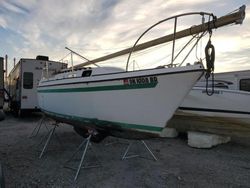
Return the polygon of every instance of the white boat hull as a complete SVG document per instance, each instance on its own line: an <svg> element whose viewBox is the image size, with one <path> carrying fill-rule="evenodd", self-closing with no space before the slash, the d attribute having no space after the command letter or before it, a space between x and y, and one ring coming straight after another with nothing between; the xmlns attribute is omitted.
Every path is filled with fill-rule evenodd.
<svg viewBox="0 0 250 188"><path fill-rule="evenodd" d="M196 131L201 132L205 132L215 134L220 134L229 136L244 137L250 137L250 107L249 103L250 99L250 92L240 90L236 90L233 86L233 89L226 89L215 87L214 89L214 93L211 97L206 94L205 82L199 82L200 86L195 86L186 97L175 114L172 118L168 123L168 127L174 128L181 132ZM226 78L218 79L217 82L224 83L232 83L223 80ZM233 85L228 85L231 87Z"/></svg>
<svg viewBox="0 0 250 188"><path fill-rule="evenodd" d="M250 92L235 90L215 88L215 93L211 96L207 95L204 87L194 87L187 96L183 102L180 106L179 110L183 112L199 115L211 117L233 118L236 120L250 123L250 107L249 103L250 99Z"/></svg>
<svg viewBox="0 0 250 188"><path fill-rule="evenodd" d="M165 69L165 68L115 74L102 75L94 76L90 78L79 78L52 80L40 82L38 89L38 97L39 105L42 111L55 118L82 128L86 128L105 129L111 135L122 137L139 137L145 133L145 135L160 136L161 132L184 98L203 73L203 67L200 65L172 68ZM140 134L131 134L133 132Z"/></svg>

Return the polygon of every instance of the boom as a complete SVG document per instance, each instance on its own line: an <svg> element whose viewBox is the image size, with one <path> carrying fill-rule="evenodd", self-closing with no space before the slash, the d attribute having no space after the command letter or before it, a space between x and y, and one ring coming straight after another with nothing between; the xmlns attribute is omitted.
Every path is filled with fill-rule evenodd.
<svg viewBox="0 0 250 188"><path fill-rule="evenodd" d="M208 22L182 30L178 32L171 34L149 41L143 43L130 48L125 49L117 52L100 57L87 62L76 65L74 66L80 68L78 67L86 66L92 64L110 59L130 53L131 51L133 52L142 50L171 41L193 35L212 29L218 28L226 25L233 24L242 24L243 21L245 17L245 5L243 5L237 11ZM201 12L200 12L199 14L205 14ZM177 16L173 17L170 18L176 18Z"/></svg>

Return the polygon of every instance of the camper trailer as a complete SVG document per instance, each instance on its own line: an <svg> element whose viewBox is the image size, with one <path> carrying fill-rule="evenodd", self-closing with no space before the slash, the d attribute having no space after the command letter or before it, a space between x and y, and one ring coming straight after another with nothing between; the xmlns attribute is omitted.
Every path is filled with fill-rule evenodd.
<svg viewBox="0 0 250 188"><path fill-rule="evenodd" d="M8 91L10 99L9 102L9 108L19 116L23 114L23 112L33 111L37 111L39 110L37 98L37 86L42 76L49 76L54 74L63 69L67 68L67 64L48 60L50 59L46 56L37 56L36 59L32 59L22 58L12 70L9 74L8 79ZM43 71L46 69L47 71Z"/></svg>

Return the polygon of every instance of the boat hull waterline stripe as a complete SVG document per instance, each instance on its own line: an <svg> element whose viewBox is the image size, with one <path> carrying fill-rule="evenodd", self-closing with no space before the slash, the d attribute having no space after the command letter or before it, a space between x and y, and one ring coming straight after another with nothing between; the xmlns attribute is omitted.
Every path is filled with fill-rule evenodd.
<svg viewBox="0 0 250 188"><path fill-rule="evenodd" d="M120 90L138 89L153 88L155 88L157 84L157 82L153 82L155 83L140 84L128 85L115 85L105 86L87 87L72 88L54 89L41 89L37 91L40 93L56 93L73 92L85 92L102 91Z"/></svg>
<svg viewBox="0 0 250 188"><path fill-rule="evenodd" d="M108 121L95 119L96 118L85 118L77 116L68 115L51 112L47 111L42 109L42 111L43 111L49 115L59 117L57 118L71 119L69 120L79 121L85 123L93 123L93 124L102 126L109 125L115 125L119 126L123 128L131 129L144 130L151 131L160 132L164 129L162 127L158 127L146 125L131 124L119 122Z"/></svg>
<svg viewBox="0 0 250 188"><path fill-rule="evenodd" d="M179 107L180 110L194 111L198 111L211 112L225 113L229 113L234 114L232 113L237 114L249 114L250 116L250 112L240 111L225 110L215 109L208 109L200 108L184 107Z"/></svg>

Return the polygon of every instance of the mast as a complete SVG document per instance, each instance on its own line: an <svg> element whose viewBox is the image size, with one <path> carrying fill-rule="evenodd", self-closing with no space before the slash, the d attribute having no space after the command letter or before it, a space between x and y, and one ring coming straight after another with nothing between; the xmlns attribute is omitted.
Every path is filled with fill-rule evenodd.
<svg viewBox="0 0 250 188"><path fill-rule="evenodd" d="M195 26L188 28L172 34L166 35L162 37L149 41L139 44L133 47L129 48L110 54L92 60L87 62L76 65L75 67L80 67L90 65L99 62L103 61L117 57L133 52L142 50L155 46L175 40L200 33L209 30L214 29L225 26L225 25L234 24L242 24L243 21L245 17L245 11L246 5L242 5L237 11L221 17L211 21ZM199 14L203 15L204 13L200 12ZM176 16L172 17L170 18L176 18ZM189 15L187 14L182 14L185 15Z"/></svg>

